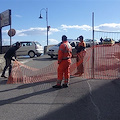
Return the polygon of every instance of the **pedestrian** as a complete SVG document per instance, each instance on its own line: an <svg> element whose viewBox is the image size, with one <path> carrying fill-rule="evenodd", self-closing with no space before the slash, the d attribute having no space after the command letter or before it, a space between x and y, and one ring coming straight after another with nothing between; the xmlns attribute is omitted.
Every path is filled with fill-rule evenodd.
<svg viewBox="0 0 120 120"><path fill-rule="evenodd" d="M85 47L86 49L86 43L84 41L84 37L83 36L79 36L78 39L80 41L78 45L75 47L77 51L77 56L76 60L77 64L77 72L73 75L77 75L81 76L84 72L83 60L86 52Z"/></svg>
<svg viewBox="0 0 120 120"><path fill-rule="evenodd" d="M100 41L102 44L103 42L103 38L101 36Z"/></svg>
<svg viewBox="0 0 120 120"><path fill-rule="evenodd" d="M62 43L59 48L58 53L58 65L59 63L58 68L57 72L58 72L57 84L52 87L54 88L59 88L64 87L64 88L68 87L68 83L70 78L70 68L72 53L72 48L68 41L66 36L64 34L62 37ZM63 78L64 76L64 82L62 86L61 85Z"/></svg>
<svg viewBox="0 0 120 120"><path fill-rule="evenodd" d="M15 61L16 58L16 50L20 48L21 46L22 45L18 42L16 42L15 46L10 47L8 51L5 53L4 58L5 58L6 64L3 70L1 77L7 78L5 75L5 73L8 67L9 67L9 75L10 77L11 69L12 69L11 60ZM14 56L15 58L15 59L13 58Z"/></svg>

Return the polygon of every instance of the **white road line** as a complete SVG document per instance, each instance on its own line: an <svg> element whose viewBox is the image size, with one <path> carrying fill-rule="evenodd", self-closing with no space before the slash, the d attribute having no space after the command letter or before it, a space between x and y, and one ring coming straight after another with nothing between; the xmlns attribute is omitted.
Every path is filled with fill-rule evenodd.
<svg viewBox="0 0 120 120"><path fill-rule="evenodd" d="M92 89L90 84L88 80L87 79L87 83L89 87L89 91L90 95L89 94L90 98L90 99L95 108L97 112L97 120L100 120L100 110L96 104L95 103L92 97Z"/></svg>

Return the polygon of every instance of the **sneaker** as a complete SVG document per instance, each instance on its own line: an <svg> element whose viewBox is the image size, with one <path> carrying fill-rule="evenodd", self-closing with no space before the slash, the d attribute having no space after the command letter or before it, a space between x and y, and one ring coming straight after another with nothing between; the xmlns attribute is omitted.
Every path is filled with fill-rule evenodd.
<svg viewBox="0 0 120 120"><path fill-rule="evenodd" d="M62 88L62 86L60 85L54 85L53 88Z"/></svg>
<svg viewBox="0 0 120 120"><path fill-rule="evenodd" d="M68 86L68 84L63 84L62 86L63 88L67 88Z"/></svg>
<svg viewBox="0 0 120 120"><path fill-rule="evenodd" d="M5 75L1 75L1 77L7 78Z"/></svg>

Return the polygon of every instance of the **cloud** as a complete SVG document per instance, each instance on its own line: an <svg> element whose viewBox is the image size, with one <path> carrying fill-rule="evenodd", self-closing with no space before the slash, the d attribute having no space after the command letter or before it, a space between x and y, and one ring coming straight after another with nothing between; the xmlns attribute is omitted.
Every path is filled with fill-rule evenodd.
<svg viewBox="0 0 120 120"><path fill-rule="evenodd" d="M45 35L47 34L46 30L47 32L47 28L37 27L33 28L19 30L16 30L16 36L34 36L39 35L37 36L41 35ZM66 31L70 29L76 29L86 31L90 31L92 30L92 26L86 25L80 25L82 26L76 25L68 25L62 24L60 29L56 28L50 28L49 32L48 33L49 35L53 34L57 32L59 32L63 30L67 30ZM120 32L120 23L116 24L118 23L104 23L106 24L101 24L97 26L94 26L95 30L100 31L106 31L110 32L108 31L113 32L111 31L116 32ZM2 33L3 35L7 35L8 30L3 30Z"/></svg>
<svg viewBox="0 0 120 120"><path fill-rule="evenodd" d="M18 18L21 18L23 16L19 15L14 15Z"/></svg>
<svg viewBox="0 0 120 120"><path fill-rule="evenodd" d="M118 23L103 23L105 24L101 24L97 26L94 26L94 29L98 31L102 31L115 32L120 32L120 23L116 24ZM88 31L92 30L92 26L86 25L80 25L82 26L76 25L61 25L61 29L65 30L72 29L78 29Z"/></svg>
<svg viewBox="0 0 120 120"><path fill-rule="evenodd" d="M111 31L116 32L120 32L120 22L119 24L115 23L107 23L103 24L98 25L100 26L95 26L95 30L102 31L108 31L113 32Z"/></svg>
<svg viewBox="0 0 120 120"><path fill-rule="evenodd" d="M46 30L47 32L47 28L41 28L37 27L39 28L32 28L24 30L25 29L21 30L16 30L17 35L16 33L16 35L21 36L36 35L46 35L47 34ZM48 31L49 35L55 33L53 32L58 32L59 30L55 28L50 28L50 29L49 33Z"/></svg>
<svg viewBox="0 0 120 120"><path fill-rule="evenodd" d="M81 25L83 26L75 25L63 25L65 24L61 25L61 29L65 30L70 29L79 29L87 31L91 30L91 26L87 25Z"/></svg>
<svg viewBox="0 0 120 120"><path fill-rule="evenodd" d="M49 43L52 44L58 44L60 42L58 40L54 39L49 39Z"/></svg>

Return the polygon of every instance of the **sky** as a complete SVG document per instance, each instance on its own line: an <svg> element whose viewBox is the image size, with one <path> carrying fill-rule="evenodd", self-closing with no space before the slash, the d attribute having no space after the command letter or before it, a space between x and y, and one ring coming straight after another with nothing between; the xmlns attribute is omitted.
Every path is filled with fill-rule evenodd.
<svg viewBox="0 0 120 120"><path fill-rule="evenodd" d="M46 46L47 44L46 15L46 7L48 10L48 26L50 26L50 29L48 33L48 45L52 45L61 42L61 39L62 35L66 35L68 39L75 39L81 35L83 35L85 40L86 39L92 39L92 15L94 12L94 27L95 31L99 31L116 32L114 33L94 32L95 36L94 38L98 40L102 37L114 37L117 41L120 37L120 13L119 15L120 7L120 0L0 0L0 13L1 13L9 9L11 9L11 17L12 21L11 28L12 28L16 30L16 34L12 38L12 44L18 41L38 41L42 46ZM10 28L10 26L4 26L6 27L2 27L2 45L10 45L10 38L7 33ZM44 19L39 19L40 14L40 12L43 18Z"/></svg>

